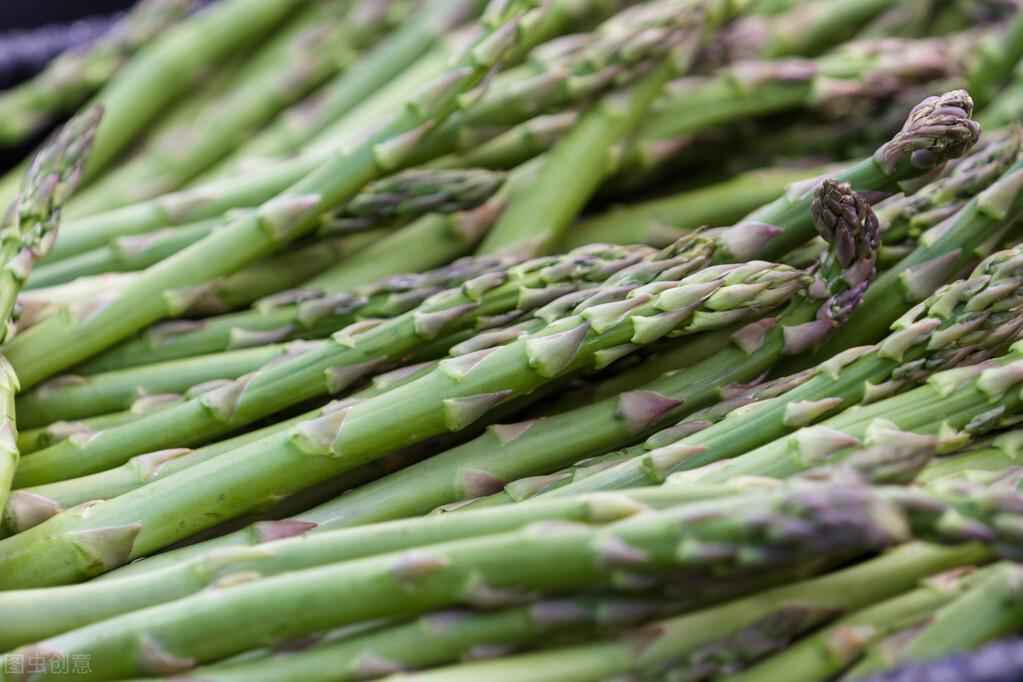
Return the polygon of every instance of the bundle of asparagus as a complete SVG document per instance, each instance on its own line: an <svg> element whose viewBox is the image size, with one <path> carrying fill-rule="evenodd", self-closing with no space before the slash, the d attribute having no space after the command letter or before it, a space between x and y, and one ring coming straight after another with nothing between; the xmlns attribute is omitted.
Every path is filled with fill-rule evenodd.
<svg viewBox="0 0 1023 682"><path fill-rule="evenodd" d="M62 56L41 76L0 96L0 145L18 142L70 117L0 184L0 238L0 679L395 680L893 680L957 670L983 680L985 664L1018 675L1018 657L969 653L1023 630L1023 430L1023 132L1018 125L1023 13L1015 4L860 0L336 0L221 0L191 13L189 3L145 0L99 43Z"/></svg>

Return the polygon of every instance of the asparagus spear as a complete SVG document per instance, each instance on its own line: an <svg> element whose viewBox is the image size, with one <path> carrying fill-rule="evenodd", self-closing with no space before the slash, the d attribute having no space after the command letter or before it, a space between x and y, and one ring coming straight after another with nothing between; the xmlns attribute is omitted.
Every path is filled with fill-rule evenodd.
<svg viewBox="0 0 1023 682"><path fill-rule="evenodd" d="M140 2L107 33L92 43L71 50L57 58L38 75L0 95L0 145L9 146L27 140L79 106L87 98L102 87L127 61L133 54L186 15L193 0L145 0Z"/></svg>
<svg viewBox="0 0 1023 682"><path fill-rule="evenodd" d="M301 516L302 520L324 527L354 525L424 513L435 506L493 492L510 479L557 468L580 459L588 450L618 439L627 444L680 410L691 410L714 400L722 386L736 380L750 380L770 366L785 347L784 339L815 320L819 312L826 317L838 306L853 305L855 294L843 297L851 283L870 274L865 266L876 243L868 234L852 240L860 249L851 255L844 251L848 243L841 230L842 262L829 262L826 272L836 300L800 296L777 324L763 350L750 357L740 347L715 361L670 376L625 396L549 418L491 427L484 436L361 488ZM246 534L232 534L220 542L247 542ZM822 296L821 290L830 291L823 282L811 288ZM849 230L859 235L862 225L849 225ZM868 213L859 218L869 223Z"/></svg>
<svg viewBox="0 0 1023 682"><path fill-rule="evenodd" d="M297 105L237 149L220 164L225 167L236 166L238 160L247 157L270 157L295 151L313 137L410 66L455 27L473 17L484 4L482 0L459 0L455 1L433 0L425 3L396 29L348 69L327 83L322 92L317 94L314 106Z"/></svg>
<svg viewBox="0 0 1023 682"><path fill-rule="evenodd" d="M561 242L563 248L575 248L586 243L644 243L656 246L663 246L679 238L685 233L704 225L716 226L729 224L783 193L790 184L817 177L822 177L832 169L823 167L801 168L778 167L751 171L709 186L661 198L626 204L576 223Z"/></svg>
<svg viewBox="0 0 1023 682"><path fill-rule="evenodd" d="M983 256L998 243L1023 201L1020 183L1023 179L1023 163L1018 161L995 183L981 192L961 210L933 228L920 238L920 245L894 268L883 275L865 297L865 310L871 310L870 314L854 315L847 333L831 341L816 354L800 360L805 364L820 361L850 347L876 341L897 318L930 294L953 275L969 265L978 255Z"/></svg>
<svg viewBox="0 0 1023 682"><path fill-rule="evenodd" d="M967 651L999 638L1014 634L1023 623L1023 573L1017 565L1005 563L1000 565L979 584L940 609L917 632L911 632L888 648L882 643L875 647L856 665L849 670L847 676L854 678L866 677L881 670L890 668L901 662L929 660L960 651Z"/></svg>
<svg viewBox="0 0 1023 682"><path fill-rule="evenodd" d="M504 176L499 172L475 169L451 170L409 170L370 184L337 211L322 218L318 232L323 235L346 234L388 227L392 229L430 213L452 213L476 208L492 196L501 186ZM144 269L208 236L223 224L220 219L212 219L138 235L115 236L107 245L57 261L46 263L35 271L28 284L28 288L52 286L85 276ZM90 235L90 241L95 241L103 235Z"/></svg>
<svg viewBox="0 0 1023 682"><path fill-rule="evenodd" d="M669 666L674 661L698 651L746 628L752 629L772 616L793 608L812 609L856 610L914 589L919 581L937 573L987 559L985 551L974 546L951 551L928 546L910 545L869 561L820 577L781 587L692 613L654 623L622 637L488 661L462 664L404 676L416 682L457 682L484 679L494 682L588 682L628 673L643 674Z"/></svg>
<svg viewBox="0 0 1023 682"><path fill-rule="evenodd" d="M602 528L583 525L543 524L514 532L434 544L415 551L396 552L279 575L218 590L216 600L201 594L96 623L12 652L8 657L32 652L38 646L65 656L89 654L95 663L91 675L101 679L143 673L160 661L163 670L176 671L243 651L272 637L302 634L368 619L419 613L456 604L500 604L519 597L521 590L547 592L604 586L626 573L655 574L671 571L674 580L712 581L764 569L783 570L812 556L818 558L881 549L899 543L911 533L956 544L982 537L1012 540L995 528L1012 520L1017 500L1006 496L987 509L979 509L961 496L939 497L922 493L851 486L822 485L671 507L662 511L639 514ZM947 518L962 512L973 524L949 524ZM244 613L245 628L223 628L224 617L237 624Z"/></svg>
<svg viewBox="0 0 1023 682"><path fill-rule="evenodd" d="M77 434L84 438L100 430L136 419L147 411L165 406L169 402L177 400L178 396L161 396L146 396L133 402L131 407L123 411L72 422L56 422L40 428L21 431L18 435L18 448L24 454L42 449Z"/></svg>
<svg viewBox="0 0 1023 682"><path fill-rule="evenodd" d="M323 150L281 165L172 194L99 215L69 222L65 229L65 239L54 248L53 258L58 259L100 246L116 235L145 233L167 226L218 217L229 209L257 205L316 169L338 145L336 141L326 141ZM523 46L557 33L558 27L576 17L591 4L588 0L561 0L550 4L547 12L530 26L530 35L524 37ZM413 156L409 160L424 161L425 148L440 156L450 151L443 143L457 146L461 140L458 131L464 127L460 125L453 128L454 134L436 132L426 137L417 148L408 150ZM592 70L605 65L620 43L612 42L593 57L604 56L604 62L595 62L589 55L580 76L592 75ZM511 111L530 111L535 108L528 103L515 104L502 97L500 105L486 107L491 111L496 110L506 116ZM533 87L510 93L520 97L535 98L544 92L540 85L548 84L549 78ZM582 90L573 81L564 90L566 97L584 96L589 90ZM365 125L373 125L394 109L390 108L376 113ZM393 107L402 105L407 95L407 87L398 89L399 100ZM349 135L344 144L349 145L360 142ZM355 127L360 134L364 131L364 124ZM609 76L602 75L599 81L606 82ZM626 55L631 55L637 50L633 47Z"/></svg>
<svg viewBox="0 0 1023 682"><path fill-rule="evenodd" d="M825 0L820 2L797 4L785 12L774 16L749 16L738 21L725 33L714 47L722 62L730 62L745 58L777 58L787 56L813 56L847 40L875 16L893 4L890 0L855 0L849 3L838 0Z"/></svg>
<svg viewBox="0 0 1023 682"><path fill-rule="evenodd" d="M682 493L668 489L631 491L618 495L599 495L519 507L512 512L488 510L451 516L420 518L317 534L315 539L298 537L280 539L266 544L272 554L242 550L223 562L206 555L156 571L104 581L53 588L11 591L0 594L0 609L6 623L18 623L0 636L0 645L6 650L112 617L195 594L222 580L250 572L267 576L444 542L509 532L537 522L559 520L604 525L650 508L662 508L735 495L741 488L727 486ZM47 617L39 607L41 599L54 609ZM267 529L282 523L264 522ZM117 599L118 594L132 596L126 600Z"/></svg>
<svg viewBox="0 0 1023 682"><path fill-rule="evenodd" d="M45 255L55 239L63 205L80 183L84 164L89 156L102 110L93 108L74 118L51 139L34 158L22 182L21 192L9 210L0 234L0 260L3 264L0 287L0 342L5 344L13 337L15 330L16 298L38 258Z"/></svg>
<svg viewBox="0 0 1023 682"><path fill-rule="evenodd" d="M294 288L329 269L337 266L349 255L357 252L383 235L387 230L380 229L316 240L249 265L225 277L208 283L191 291L192 299L179 307L176 314L185 318L217 315L248 306L258 299ZM19 298L24 330L40 324L72 307L93 307L132 289L140 277L140 272L107 272L102 274L78 278L63 284L23 291Z"/></svg>
<svg viewBox="0 0 1023 682"><path fill-rule="evenodd" d="M1014 389L1013 376L1018 370L1019 353L1023 348L1018 342L1009 353L991 362L944 371L931 377L925 385L905 393L848 411L755 449L719 465L677 474L680 480L698 480L710 482L742 474L783 477L843 460L850 450L862 444L913 443L919 434L936 435L946 443L962 444L997 427L1020 408L1020 397Z"/></svg>
<svg viewBox="0 0 1023 682"><path fill-rule="evenodd" d="M784 651L736 675L735 679L744 682L773 679L781 671L808 682L832 679L843 672L871 647L899 630L921 626L928 627L927 622L958 602L969 598L971 592L978 591L989 593L992 583L1003 584L1008 579L1018 584L1021 577L1017 568L1006 562L971 574L958 572L936 576L917 589L853 614ZM861 665L853 665L849 672L857 677ZM845 646L835 646L839 641Z"/></svg>
<svg viewBox="0 0 1023 682"><path fill-rule="evenodd" d="M84 377L76 375L63 375L40 385L30 393L19 396L16 402L20 425L25 428L39 427L61 420L74 420L101 415L129 408L135 399L146 395L163 394L184 394L193 386L219 380L232 380L274 362L283 362L300 354L311 351L324 342L299 341L288 344L279 344L147 365L139 368Z"/></svg>
<svg viewBox="0 0 1023 682"><path fill-rule="evenodd" d="M243 680L250 682L286 681L299 677L308 682L334 680L351 681L364 679L367 673L377 675L450 663L464 658L476 659L517 647L566 636L594 635L635 625L680 607L673 599L595 595L540 600L530 604L494 611L451 610L426 615L414 621L319 645L305 651L284 653L231 664L201 667L178 677L185 679L197 678L212 682Z"/></svg>
<svg viewBox="0 0 1023 682"><path fill-rule="evenodd" d="M38 257L45 254L55 237L64 203L77 187L81 179L83 166L90 152L101 110L93 108L72 119L50 139L32 161L22 183L21 191L7 213L0 235L0 328L0 343L9 341L15 333L17 316L16 297ZM0 504L5 504L19 461L15 415L14 394L19 390L19 380L15 371L6 358L0 358L0 423Z"/></svg>
<svg viewBox="0 0 1023 682"><path fill-rule="evenodd" d="M874 401L925 381L932 373L985 360L1003 351L1019 334L1018 310L1023 300L1023 251L1011 250L991 255L969 278L945 286L894 324L894 331L878 346L856 348L835 357L813 372L813 377L769 402L741 408L737 413L712 426L698 414L620 454L621 463L575 482L567 475L534 492L541 493L560 487L558 494L571 494L587 490L599 490L662 482L672 472L692 469L723 459L733 458L858 403Z"/></svg>
<svg viewBox="0 0 1023 682"><path fill-rule="evenodd" d="M566 297L549 310L558 320L506 346L451 358L419 379L325 417L301 423L289 431L219 457L90 510L87 521L70 512L3 542L19 544L24 540L36 550L72 537L58 529L66 524L93 523L144 495L148 501L141 525L128 524L145 532L132 540L126 536L114 543L136 555L148 553L151 541L164 546L173 535L182 536L255 507L251 495L266 499L248 479L252 476L284 495L426 438L466 428L498 404L540 388L558 378L600 361L611 348L613 356L671 333L694 333L779 304L803 285L804 276L797 271L758 263L710 269L677 281L654 281L637 287L622 283L675 276L699 267L701 259L690 254L677 257L672 250L664 260L641 263L608 281L568 314L559 309L573 305L575 297ZM287 382L298 379L287 363L262 374L260 380L222 392L228 420L266 409L267 402L254 387L265 386L278 398L283 384L264 379L273 375ZM96 470L101 458L70 462L58 454L67 471L45 473L49 465L34 465L18 474L21 482L67 477L73 463L76 471ZM398 324L422 330L427 319L436 330L467 307L463 304L453 308L440 307L441 315L412 315ZM383 325L352 338L357 352L372 354L370 340L379 337L391 348L396 336ZM132 440L105 438L122 445L101 457L115 463L132 454ZM13 546L2 553L3 575L15 576L7 568L21 563L22 553ZM312 389L319 393L322 378L313 384L301 380L286 399L296 401ZM181 509L182 513L155 514L154 495ZM501 281L489 277L466 289L477 294ZM32 570L62 580L40 561L31 560ZM189 411L189 420L198 417L209 424L209 408ZM186 490L164 498L158 489L183 485ZM310 452L336 452L345 456L309 459ZM354 370L342 372L345 376L368 372L364 359ZM32 534L52 535L53 542L30 542ZM207 498L203 486L216 484L215 501ZM446 296L447 302L461 303L464 292ZM30 459L44 463L52 459L37 451ZM239 496L221 486L232 478ZM342 374L337 368L329 374L336 386ZM224 467L233 473L224 478L212 470ZM159 528L171 516L176 517L173 527ZM73 574L87 567L64 564ZM249 463L240 471L234 462L242 458ZM55 559L60 553L52 548L44 554ZM202 402L216 405L213 393ZM336 363L318 367L316 376ZM484 313L485 308L469 303L470 308ZM413 333L408 338L415 345L420 337ZM98 435L91 443L100 444L105 439ZM107 564L108 571L121 560Z"/></svg>
<svg viewBox="0 0 1023 682"><path fill-rule="evenodd" d="M237 270L313 228L320 215L354 196L365 184L399 168L416 141L456 109L466 93L476 87L522 33L527 33L537 10L527 10L515 3L506 9L499 5L485 15L482 37L465 52L446 75L412 99L404 109L350 152L340 153L275 198L229 222L207 238L142 272L129 291L122 292L83 319L74 309L48 319L8 347L8 356L26 388L116 343L144 327L179 310L204 283ZM60 353L46 351L53 343Z"/></svg>
<svg viewBox="0 0 1023 682"><path fill-rule="evenodd" d="M514 319L550 300L601 281L612 273L637 263L650 254L649 249L622 247L593 247L564 256L529 261L508 271L486 271L457 288L436 295L414 309L386 321L357 322L340 330L315 351L242 377L214 393L96 436L83 446L67 441L35 454L19 473L19 485L33 485L87 474L120 464L133 455L167 446L191 444L228 431L299 402L342 390L389 363L397 362L426 342L445 337L456 331ZM766 269L756 264L751 271L736 273L733 282ZM654 263L666 266L686 259L669 251L669 259ZM786 290L785 273L778 273L779 288ZM688 267L697 270L700 262L696 257ZM38 478L32 471L49 471ZM692 252L699 254L698 242ZM681 254L692 254L683 248Z"/></svg>
<svg viewBox="0 0 1023 682"><path fill-rule="evenodd" d="M346 8L335 2L314 7L274 42L287 41L284 47L272 43L265 48L277 57L257 74L243 73L236 86L198 110L186 124L164 132L131 160L113 169L75 200L74 209L77 215L91 215L160 195L178 188L230 151L283 109L303 97L333 74L356 63L358 52L400 17L409 4L385 0L363 0Z"/></svg>
<svg viewBox="0 0 1023 682"><path fill-rule="evenodd" d="M259 302L252 310L196 321L172 321L153 326L137 337L122 344L76 368L85 375L162 361L274 343L294 338L313 338L325 336L363 317L374 318L392 317L408 311L430 296L488 271L512 264L516 259L504 257L451 260L448 255L458 256L476 241L479 229L487 227L498 207L491 204L461 215L428 217L355 253L336 268L327 271L307 282L299 289L274 295ZM422 274L406 274L417 272L416 263L425 264Z"/></svg>
<svg viewBox="0 0 1023 682"><path fill-rule="evenodd" d="M880 101L916 83L926 83L950 79L959 73L960 63L952 54L957 44L955 39L933 39L921 40L882 40L857 42L842 46L818 60L790 59L775 61L738 62L708 77L680 80L668 86L665 94L636 134L641 139L671 139L743 120L801 108L848 109L850 102Z"/></svg>

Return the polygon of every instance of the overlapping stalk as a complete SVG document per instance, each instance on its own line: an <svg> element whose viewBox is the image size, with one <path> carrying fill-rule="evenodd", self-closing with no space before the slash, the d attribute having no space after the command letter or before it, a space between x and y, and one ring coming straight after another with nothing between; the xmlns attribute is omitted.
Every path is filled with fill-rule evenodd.
<svg viewBox="0 0 1023 682"><path fill-rule="evenodd" d="M558 495L659 483L672 473L739 456L784 435L862 403L873 402L926 381L931 374L962 365L973 365L999 354L1018 338L1023 321L1018 318L1023 298L1023 251L1015 249L991 255L968 278L945 286L894 324L894 331L879 345L854 349L813 370L813 376L781 395L768 401L742 407L719 423L712 424L700 413L652 437L643 444L612 456L622 462L601 471L566 472L535 492L544 493L559 488Z"/></svg>
<svg viewBox="0 0 1023 682"><path fill-rule="evenodd" d="M136 399L171 394L190 395L189 389L212 382L216 385L260 369L272 362L283 362L294 356L314 349L320 342L297 341L290 344L278 344L146 365L138 368L89 376L65 375L53 379L18 397L17 404L19 423L22 428L37 428L59 421L69 421L98 416L130 408Z"/></svg>
<svg viewBox="0 0 1023 682"><path fill-rule="evenodd" d="M299 516L301 521L323 528L360 524L424 513L436 506L496 492L507 482L523 476L552 471L569 464L594 451L601 452L608 442L629 443L680 412L695 410L718 399L722 386L755 378L769 367L786 348L799 348L814 341L814 333L827 333L824 328L840 322L844 307L851 306L871 273L870 263L877 248L876 226L868 209L861 202L859 215L848 218L859 221L829 234L836 240L836 256L827 255L820 276L827 279L810 288L814 296L798 295L781 317L765 319L774 328L766 331L764 321L750 323L748 329L756 342L763 338L760 348L744 343L745 334L738 335L738 345L714 359L673 374L634 391L574 411L521 423L492 426L479 438L377 481ZM235 533L217 541L222 544L252 541L250 533ZM609 355L613 360L621 355L621 349Z"/></svg>
<svg viewBox="0 0 1023 682"><path fill-rule="evenodd" d="M887 641L882 641L867 651L860 662L848 670L847 676L853 679L863 678L904 662L922 662L960 651L969 651L989 642L1015 633L1023 623L1023 575L1017 565L1003 562L989 570L977 584L971 585L969 590L938 610L918 628L906 628L905 632L897 633Z"/></svg>
<svg viewBox="0 0 1023 682"><path fill-rule="evenodd" d="M505 176L500 172L476 169L424 170L406 171L369 184L349 202L321 218L317 233L326 236L363 232L384 227L395 229L428 213L446 214L473 209L486 201L500 188ZM87 235L88 243L98 243L109 236L110 240L97 248L53 262L52 258L34 272L28 284L29 288L46 287L69 282L75 278L112 272L137 271L153 265L210 235L224 224L222 219L217 218L136 235L116 235L113 230Z"/></svg>
<svg viewBox="0 0 1023 682"><path fill-rule="evenodd" d="M35 454L19 471L18 485L32 485L79 476L119 465L134 455L168 446L193 444L229 431L302 401L337 393L401 360L424 344L465 329L502 326L556 298L597 285L613 273L638 263L652 252L644 247L592 247L563 256L532 260L509 269L485 268L493 259L472 260L453 271L459 274L474 268L483 272L457 288L436 294L409 311L388 320L365 320L340 329L325 343L286 362L265 367L201 397L125 425L98 434L83 444L67 441ZM679 269L699 269L701 245L698 241L693 249L669 254L674 260L654 262L662 268L680 261ZM410 294L422 301L423 291L413 290Z"/></svg>
<svg viewBox="0 0 1023 682"><path fill-rule="evenodd" d="M604 213L578 222L563 239L562 247L568 249L594 242L627 244L639 242L662 247L701 226L717 226L730 224L760 206L773 200L783 193L791 184L826 175L832 168L826 167L800 168L758 169L710 186L662 198L627 204Z"/></svg>
<svg viewBox="0 0 1023 682"><path fill-rule="evenodd" d="M50 582L66 580L76 573L110 570L131 557L257 507L261 500L288 494L378 458L394 450L434 436L465 429L501 403L529 393L562 376L607 361L669 335L711 329L780 304L806 284L801 272L760 262L708 269L680 280L671 279L702 266L699 241L691 251L668 251L661 260L637 263L592 292L581 291L583 302L571 309L578 296L554 302L548 312L556 321L510 344L450 358L419 379L364 401L349 405L319 419L300 423L287 432L228 453L137 491L89 508L87 515L72 511L4 541L2 573L14 584L41 579ZM296 374L287 363L270 369L262 378L211 394L189 409L189 420L198 417L208 424L212 414L237 420L267 408L267 398L255 400L257 386L280 398L282 382L296 381ZM139 441L107 436L108 443L118 442L120 447L89 459L35 453L18 473L21 483L66 478L71 470L88 471L125 461ZM501 277L485 277L437 301L439 316L427 308L397 321L404 328L438 331L464 317L466 308L483 315L487 307L475 304L469 294L486 299L485 290L501 291ZM338 386L375 367L374 338L391 347L396 337L384 324L361 334L341 333L334 345L348 342L363 361L327 373L328 383ZM55 571L43 564L62 555L60 544L75 554L74 526L102 523L103 549L85 561ZM317 384L299 380L289 400L321 390ZM151 502L156 497L181 510L168 515ZM15 544L34 554L46 545L45 557L30 560ZM124 513L136 521L110 523L111 518ZM556 286L541 292L547 300L558 293ZM137 501L146 498L142 517L138 517ZM317 376L336 364L331 362L316 369ZM412 346L420 342L419 333L407 337ZM105 439L101 433L89 443L98 445ZM513 309L517 301L508 301L501 310ZM623 261L605 260L619 270ZM458 307L439 306L444 299ZM171 487L183 494L160 492ZM214 471L231 470L226 478Z"/></svg>
<svg viewBox="0 0 1023 682"><path fill-rule="evenodd" d="M840 339L834 339L817 353L803 360L803 365L824 360L849 347L876 342L896 319L929 295L958 272L971 265L978 256L983 257L993 249L1012 224L1023 201L1023 164L1018 160L992 185L984 189L959 211L920 236L918 247L891 270L883 275L865 297L866 309L872 313L854 316L849 332ZM1010 140L1011 157L1018 157L1018 141ZM958 174L954 171L948 182L955 184ZM964 167L964 173L969 174L969 169Z"/></svg>
<svg viewBox="0 0 1023 682"><path fill-rule="evenodd" d="M841 485L820 485L693 503L635 515L601 528L580 524L537 524L518 531L435 544L411 551L388 553L218 588L216 600L200 594L74 630L9 654L26 654L40 646L61 656L90 655L95 663L91 674L100 679L144 673L159 663L161 670L179 671L203 661L220 659L266 641L268 636L295 636L368 619L416 614L457 604L498 605L517 598L521 591L553 592L621 584L627 574L669 575L675 580L713 581L747 575L756 570L785 570L811 558L833 557L879 550L914 536L960 545L982 537L1015 552L1014 537L998 530L1016 518L1019 502L1012 496L987 496L984 505L976 505L972 496ZM246 628L222 628L225 616L235 622L244 613ZM536 673L551 676L553 669L540 667Z"/></svg>
<svg viewBox="0 0 1023 682"><path fill-rule="evenodd" d="M58 57L37 76L0 95L0 144L7 146L22 142L43 131L61 117L74 110L111 78L133 54L186 15L193 0L144 0L102 37L90 44L73 49Z"/></svg>
<svg viewBox="0 0 1023 682"><path fill-rule="evenodd" d="M745 656L757 654L756 644L771 641L772 635L793 636L791 625L813 624L816 619L798 616L817 614L816 622L830 613L857 610L917 588L918 582L940 572L986 560L989 554L975 546L947 550L928 546L910 545L869 561L823 576L781 587L674 618L659 621L616 638L480 662L471 662L402 676L417 682L462 682L483 679L499 682L588 682L626 674L666 674L676 662L692 658L701 663L716 652L733 654L725 659L741 666Z"/></svg>
<svg viewBox="0 0 1023 682"><path fill-rule="evenodd" d="M185 125L165 131L133 159L112 169L75 200L74 209L77 215L91 215L127 205L175 190L214 163L289 105L300 99L332 75L356 62L360 50L408 13L410 2L366 0L345 7L343 3L325 3L313 7L298 17L293 26L277 37L262 50L272 55L255 75L243 69L236 86L199 109ZM262 57L258 54L251 59L257 63Z"/></svg>
<svg viewBox="0 0 1023 682"><path fill-rule="evenodd" d="M519 507L512 510L485 510L448 517L427 517L393 522L368 528L340 530L317 535L311 543L307 538L284 538L270 543L271 553L241 549L222 562L207 554L154 572L52 589L11 591L0 594L0 610L7 623L19 623L0 637L0 644L5 650L124 613L167 602L197 593L230 576L254 572L264 577L312 567L439 543L514 531L532 523L555 520L604 525L649 508L662 508L734 495L741 489L727 486L718 488L709 487L691 493L667 489L630 491L620 495L599 495ZM38 607L41 598L54 610L47 618ZM111 599L119 594L132 596L131 602Z"/></svg>
<svg viewBox="0 0 1023 682"><path fill-rule="evenodd" d="M514 4L485 13L483 35L459 57L445 76L428 86L399 112L351 151L339 153L275 198L229 222L207 238L142 272L131 288L82 311L73 308L42 323L9 346L8 356L26 387L79 362L160 319L174 314L200 293L207 282L237 270L314 228L321 214L352 198L367 183L400 168L417 141L458 108L466 93L477 87L489 72L529 29L538 10Z"/></svg>
<svg viewBox="0 0 1023 682"><path fill-rule="evenodd" d="M805 108L840 111L854 104L869 112L869 102L881 103L897 93L919 84L947 82L961 74L964 35L946 39L904 40L867 40L840 46L826 56L813 60L792 58L780 60L740 61L706 77L684 78L669 85L665 94L636 133L641 140L676 139L736 122Z"/></svg>
<svg viewBox="0 0 1023 682"><path fill-rule="evenodd" d="M736 475L787 477L810 469L849 464L845 461L862 446L906 446L905 451L929 440L945 448L965 445L974 438L1009 422L1021 407L1019 390L1020 352L1023 348L1017 341L1009 353L991 361L949 370L933 375L925 385L902 394L842 413L717 465L678 474L679 482L695 480L709 482L726 480Z"/></svg>
<svg viewBox="0 0 1023 682"><path fill-rule="evenodd" d="M64 203L80 184L84 164L89 156L102 110L93 108L72 119L51 138L33 159L23 180L20 193L5 215L0 235L0 343L9 342L16 332L18 315L17 296L38 257L45 254L55 238ZM5 505L19 461L14 396L20 385L16 372L5 358L0 358L0 478L0 503Z"/></svg>
<svg viewBox="0 0 1023 682"><path fill-rule="evenodd" d="M623 68L646 59L648 52L661 49L645 22L648 14L657 19L657 12L627 12L607 22L607 37L567 62L571 69L567 74L559 63L546 67L545 72L518 85L495 89L494 94L471 106L465 114L425 138L411 153L410 162L424 161L458 147L468 125L481 129L498 122L523 120L539 109L578 101L597 92L621 78ZM284 166L166 196L108 213L69 223L65 241L55 247L54 259L81 252L86 244L93 249L117 235L144 233L174 224L217 217L229 209L256 205L315 169L325 156L322 151ZM553 27L576 18L585 3L567 1L551 4L548 14L560 16L558 22L540 21L531 27L535 38L550 33ZM684 6L689 3L672 0L674 4ZM324 144L325 150L334 148L335 144Z"/></svg>
<svg viewBox="0 0 1023 682"><path fill-rule="evenodd" d="M477 210L449 216L429 216L360 250L340 264L305 283L300 289L281 292L258 302L252 310L193 321L172 321L155 325L136 337L93 358L75 369L85 375L157 362L269 344L296 338L313 338L325 336L361 318L389 318L408 311L432 295L489 270L512 264L516 259L504 256L480 259L456 259L478 241L479 231L487 226L500 205L487 204Z"/></svg>
<svg viewBox="0 0 1023 682"><path fill-rule="evenodd" d="M472 19L485 4L484 0L429 0L408 16L401 26L383 39L347 70L325 84L310 103L300 103L236 149L218 165L237 172L239 164L248 160L286 155L300 149L305 143L412 65L457 26ZM426 79L440 74L440 70Z"/></svg>

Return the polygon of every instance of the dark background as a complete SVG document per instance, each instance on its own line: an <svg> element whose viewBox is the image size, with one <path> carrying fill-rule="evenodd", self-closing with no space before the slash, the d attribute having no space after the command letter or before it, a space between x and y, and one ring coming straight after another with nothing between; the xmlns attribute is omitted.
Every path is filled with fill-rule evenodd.
<svg viewBox="0 0 1023 682"><path fill-rule="evenodd" d="M132 0L0 0L0 31L18 28L29 28L48 23L62 23L86 16L107 14L127 8L132 4Z"/></svg>

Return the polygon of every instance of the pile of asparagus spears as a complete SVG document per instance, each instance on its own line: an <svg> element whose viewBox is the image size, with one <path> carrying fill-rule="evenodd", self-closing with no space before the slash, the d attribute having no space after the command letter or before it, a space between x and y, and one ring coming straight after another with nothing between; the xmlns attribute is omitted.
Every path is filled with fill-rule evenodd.
<svg viewBox="0 0 1023 682"><path fill-rule="evenodd" d="M165 679L228 682L363 680L528 682L1014 679L1023 675L1019 643L997 641L1023 633L1023 90L1023 5L1011 0L282 0L142 0L107 34L60 56L37 76L0 93L0 146L36 146L0 183L0 427L0 681Z"/></svg>

